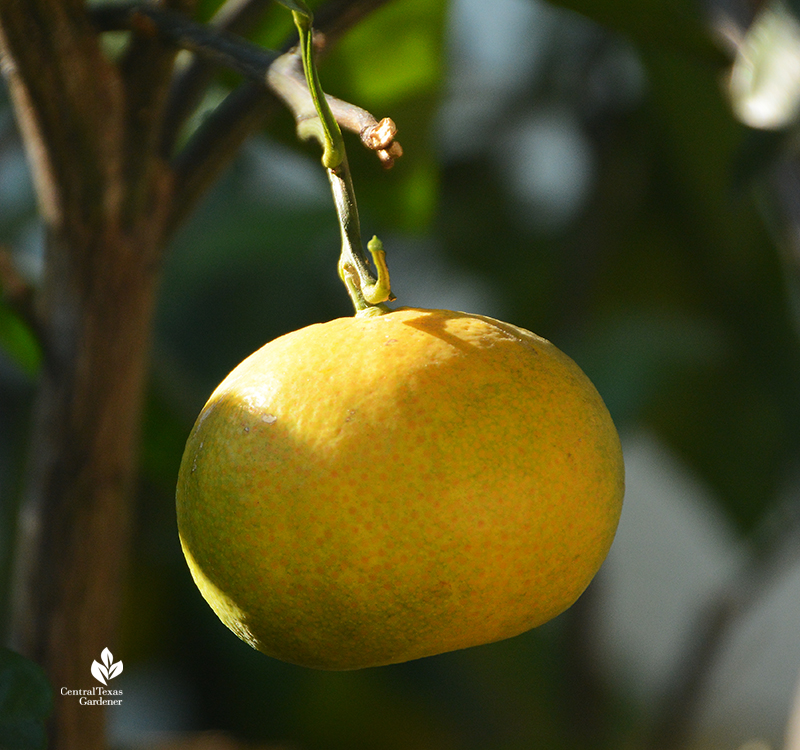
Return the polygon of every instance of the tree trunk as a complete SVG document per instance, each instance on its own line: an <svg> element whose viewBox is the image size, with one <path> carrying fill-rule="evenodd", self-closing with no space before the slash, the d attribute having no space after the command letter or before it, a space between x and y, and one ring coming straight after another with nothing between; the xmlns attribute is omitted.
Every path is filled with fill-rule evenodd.
<svg viewBox="0 0 800 750"><path fill-rule="evenodd" d="M0 51L17 119L30 161L46 231L45 272L36 300L37 326L44 353L30 445L30 461L22 501L12 577L11 646L44 667L55 692L55 706L49 729L50 747L59 750L99 750L105 746L103 708L80 704L75 696L61 696L61 689L87 689L97 684L89 669L105 647L113 648L128 543L130 504L152 316L172 191L171 173L153 149L175 52L150 38L135 39L119 66L105 57L82 0L0 0Z"/></svg>
<svg viewBox="0 0 800 750"><path fill-rule="evenodd" d="M99 262L90 272L74 263L74 246L54 236L50 242L48 265L51 270L44 292L52 353L42 372L31 444L33 449L18 531L11 640L12 647L44 666L56 694L54 717L50 729L51 747L73 750L104 747L103 708L80 705L77 697L61 697L60 688L85 689L96 685L89 668L107 646L114 652L120 589L128 547L129 512L152 311L157 275L150 248L130 237L108 237L107 246L94 249Z"/></svg>

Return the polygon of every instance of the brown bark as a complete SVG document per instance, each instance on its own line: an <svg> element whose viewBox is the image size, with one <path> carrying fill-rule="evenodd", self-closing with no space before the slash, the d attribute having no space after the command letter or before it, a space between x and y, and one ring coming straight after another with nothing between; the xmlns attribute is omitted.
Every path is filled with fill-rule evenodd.
<svg viewBox="0 0 800 750"><path fill-rule="evenodd" d="M44 667L56 693L55 713L50 734L52 748L103 748L103 711L59 696L60 687L87 688L94 684L88 668L106 646L114 650L121 578L128 549L128 522L149 332L157 274L142 258L150 253L136 237L107 237L93 252L110 260L87 280L74 262L74 245L52 237L48 248L50 265L57 277L44 287L50 314L62 323L49 326L49 333L60 336L65 355L51 357L42 373L32 437L33 450L18 532L11 645Z"/></svg>

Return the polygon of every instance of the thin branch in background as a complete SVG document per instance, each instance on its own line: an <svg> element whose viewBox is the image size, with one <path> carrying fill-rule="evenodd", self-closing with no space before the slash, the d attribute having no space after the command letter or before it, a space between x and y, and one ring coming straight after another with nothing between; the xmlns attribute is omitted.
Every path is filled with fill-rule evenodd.
<svg viewBox="0 0 800 750"><path fill-rule="evenodd" d="M152 34L133 34L125 54L120 63L120 70L126 97L126 140L124 172L127 190L125 216L134 217L150 198L155 173L161 166L157 146L160 140L164 112L178 50L161 36ZM177 11L190 11L195 4L194 0L165 0L165 8Z"/></svg>
<svg viewBox="0 0 800 750"><path fill-rule="evenodd" d="M177 47L201 54L209 62L235 71L248 78L263 81L270 64L278 55L227 31L213 28L192 20L180 13L147 5L132 4L123 6L113 5L96 7L92 13L95 23L103 30L133 29L146 36L159 36Z"/></svg>
<svg viewBox="0 0 800 750"><path fill-rule="evenodd" d="M230 94L222 104L208 116L174 160L175 186L168 225L168 235L186 217L203 193L227 164L246 138L261 126L274 103L264 84L267 70L277 55L226 31L198 23L178 13L153 6L132 3L97 6L92 11L93 22L103 31L133 29L136 33L148 36L158 35L173 45L199 53L207 64L226 67L260 83L247 82ZM162 134L160 149L172 146L162 140L173 129L179 126L174 119ZM166 105L165 119L179 116L170 110L174 103Z"/></svg>
<svg viewBox="0 0 800 750"><path fill-rule="evenodd" d="M236 154L245 140L265 124L265 120L278 108L278 101L265 87L248 82L231 92L221 104L210 113L180 153L174 158L173 165L176 176L169 230L173 232L192 210L200 198Z"/></svg>
<svg viewBox="0 0 800 750"><path fill-rule="evenodd" d="M298 123L316 116L312 99L304 79L298 55L292 51L277 59L264 75L272 90L253 82L248 82L232 92L205 120L174 160L176 180L172 226L179 223L245 140L256 130L277 107L278 99L272 94L277 92L285 105L289 107ZM325 95L340 126L357 134L366 147L375 151L384 167L389 168L402 154L402 148L395 138L397 128L389 117L379 121L364 109Z"/></svg>
<svg viewBox="0 0 800 750"><path fill-rule="evenodd" d="M168 158L173 152L182 127L198 106L216 70L215 66L203 56L195 55L187 66L176 75L171 88L164 118L160 148L162 155ZM210 25L214 28L244 36L252 30L260 20L264 12L271 4L270 0L228 0L220 8L211 20Z"/></svg>

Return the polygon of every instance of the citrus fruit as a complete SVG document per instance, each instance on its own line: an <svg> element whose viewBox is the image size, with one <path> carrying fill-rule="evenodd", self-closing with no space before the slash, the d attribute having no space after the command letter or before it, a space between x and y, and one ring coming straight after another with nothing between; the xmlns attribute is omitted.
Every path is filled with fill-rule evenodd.
<svg viewBox="0 0 800 750"><path fill-rule="evenodd" d="M542 624L572 605L596 574L612 543L621 510L624 472L619 439L607 409L591 382L572 360L547 341L523 329L482 316L447 311L402 308L385 314L339 319L301 329L270 342L235 368L209 398L188 440L179 475L177 513L181 544L196 584L219 618L239 637L266 654L296 664L329 669L350 669L394 663L503 639Z"/></svg>

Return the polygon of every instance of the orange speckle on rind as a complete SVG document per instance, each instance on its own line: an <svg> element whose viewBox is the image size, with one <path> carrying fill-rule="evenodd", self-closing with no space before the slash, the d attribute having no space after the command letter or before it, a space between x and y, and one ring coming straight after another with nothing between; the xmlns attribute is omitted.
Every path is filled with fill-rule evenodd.
<svg viewBox="0 0 800 750"><path fill-rule="evenodd" d="M222 621L242 639L270 656L314 668L349 669L393 663L504 639L544 623L570 606L594 577L611 546L621 509L625 476L618 434L597 391L576 364L549 342L525 330L485 317L440 310L401 309L384 315L339 319L301 329L270 342L235 368L210 397L189 437L178 481L177 510L181 544L197 586Z"/></svg>

